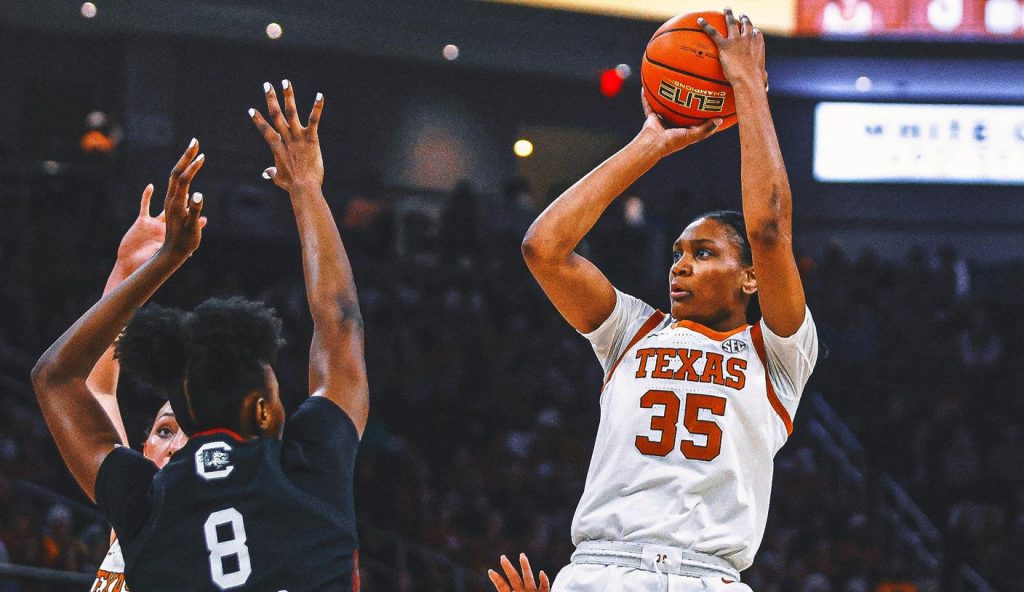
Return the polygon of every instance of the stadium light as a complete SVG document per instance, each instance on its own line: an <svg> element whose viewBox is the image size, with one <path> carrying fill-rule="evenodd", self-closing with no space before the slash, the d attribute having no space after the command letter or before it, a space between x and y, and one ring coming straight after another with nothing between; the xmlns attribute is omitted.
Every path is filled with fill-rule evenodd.
<svg viewBox="0 0 1024 592"><path fill-rule="evenodd" d="M533 143L526 139L519 139L514 143L513 150L516 155L521 158L529 157L533 152L534 148Z"/></svg>

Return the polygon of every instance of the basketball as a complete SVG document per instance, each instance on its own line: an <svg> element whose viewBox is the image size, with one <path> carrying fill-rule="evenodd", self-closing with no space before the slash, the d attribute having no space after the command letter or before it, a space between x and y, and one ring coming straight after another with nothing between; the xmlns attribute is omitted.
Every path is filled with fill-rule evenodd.
<svg viewBox="0 0 1024 592"><path fill-rule="evenodd" d="M641 79L644 94L653 111L660 115L667 126L686 127L695 126L715 117L724 119L720 129L725 129L735 124L737 120L732 89L725 77L714 41L704 31L696 21L701 16L723 36L729 36L724 15L719 11L704 11L677 16L664 23L655 33L647 45L641 67Z"/></svg>

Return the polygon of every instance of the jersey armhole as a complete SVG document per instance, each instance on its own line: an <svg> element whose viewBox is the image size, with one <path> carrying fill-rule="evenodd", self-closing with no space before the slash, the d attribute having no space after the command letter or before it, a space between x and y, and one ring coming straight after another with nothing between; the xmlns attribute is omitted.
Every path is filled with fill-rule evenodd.
<svg viewBox="0 0 1024 592"><path fill-rule="evenodd" d="M662 322L666 315L659 310L655 310L627 344L618 358L609 370L602 385L602 390L610 381L614 372L627 353L642 339L652 331Z"/></svg>
<svg viewBox="0 0 1024 592"><path fill-rule="evenodd" d="M791 435L793 430L793 426L791 417L779 398L772 384L769 368L769 363L764 343L764 340L760 322L753 324L751 331L751 336L754 347L757 354L760 359L765 370L765 380L767 397L772 407L782 421L785 427L787 437Z"/></svg>

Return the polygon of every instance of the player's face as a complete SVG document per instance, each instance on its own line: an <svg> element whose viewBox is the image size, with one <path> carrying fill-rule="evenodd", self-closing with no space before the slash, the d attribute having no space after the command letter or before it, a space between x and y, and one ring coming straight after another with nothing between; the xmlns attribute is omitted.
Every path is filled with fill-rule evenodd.
<svg viewBox="0 0 1024 592"><path fill-rule="evenodd" d="M143 446L143 454L161 468L170 460L171 456L187 442L187 436L180 428L168 401L162 406L158 412L148 436Z"/></svg>
<svg viewBox="0 0 1024 592"><path fill-rule="evenodd" d="M673 262L669 273L671 313L676 320L691 320L717 330L727 330L742 325L749 296L743 289L751 290L752 268L741 261L739 247L734 241L731 227L711 218L699 218L688 226L673 245Z"/></svg>

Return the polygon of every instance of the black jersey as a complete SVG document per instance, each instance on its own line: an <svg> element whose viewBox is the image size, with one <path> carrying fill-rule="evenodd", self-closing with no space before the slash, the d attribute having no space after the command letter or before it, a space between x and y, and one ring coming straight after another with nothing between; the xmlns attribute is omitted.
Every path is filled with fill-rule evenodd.
<svg viewBox="0 0 1024 592"><path fill-rule="evenodd" d="M96 482L96 503L114 529L124 553L126 580L133 591L229 591L278 592L358 590L357 561L358 557L352 483L358 438L354 424L338 406L323 397L310 397L286 423L282 441L264 438L245 440L227 429L196 433L161 471L135 450L117 447L102 463Z"/></svg>

